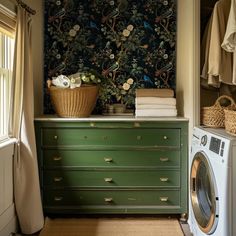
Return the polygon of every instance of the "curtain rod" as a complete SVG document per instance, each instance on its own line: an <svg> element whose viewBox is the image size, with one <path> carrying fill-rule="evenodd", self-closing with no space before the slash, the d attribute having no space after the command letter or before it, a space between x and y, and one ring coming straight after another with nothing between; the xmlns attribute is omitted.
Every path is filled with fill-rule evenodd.
<svg viewBox="0 0 236 236"><path fill-rule="evenodd" d="M16 0L19 5L31 14L34 15L36 14L36 11L31 8L26 4L20 0Z"/></svg>

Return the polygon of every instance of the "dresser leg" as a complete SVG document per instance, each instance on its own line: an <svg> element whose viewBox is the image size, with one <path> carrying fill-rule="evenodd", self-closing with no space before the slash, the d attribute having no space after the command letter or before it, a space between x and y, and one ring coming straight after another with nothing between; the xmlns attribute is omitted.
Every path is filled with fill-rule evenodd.
<svg viewBox="0 0 236 236"><path fill-rule="evenodd" d="M182 213L180 218L180 222L185 223L187 223L187 217L188 219L187 215L188 217L187 213Z"/></svg>

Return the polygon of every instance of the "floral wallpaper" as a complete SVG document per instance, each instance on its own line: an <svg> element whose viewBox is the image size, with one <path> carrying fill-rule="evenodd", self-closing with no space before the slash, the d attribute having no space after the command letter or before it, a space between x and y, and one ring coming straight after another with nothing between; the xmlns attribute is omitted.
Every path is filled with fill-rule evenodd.
<svg viewBox="0 0 236 236"><path fill-rule="evenodd" d="M171 88L175 89L176 39L176 0L45 0L45 81L44 112L49 114L53 112L49 96L46 91L46 80L53 77L61 74L68 75L81 71L91 71L101 77L100 93L96 108L97 112L101 112L106 104L118 103L122 103L126 104L128 108L134 108L135 89L140 87L163 88Z"/></svg>

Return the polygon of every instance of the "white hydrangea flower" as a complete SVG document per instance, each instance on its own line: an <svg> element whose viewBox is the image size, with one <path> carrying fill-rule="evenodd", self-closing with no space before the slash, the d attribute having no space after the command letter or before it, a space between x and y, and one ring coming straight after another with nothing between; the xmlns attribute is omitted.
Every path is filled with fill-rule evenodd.
<svg viewBox="0 0 236 236"><path fill-rule="evenodd" d="M81 81L88 82L89 82L89 78L84 75L83 75L81 79L83 80Z"/></svg>
<svg viewBox="0 0 236 236"><path fill-rule="evenodd" d="M130 88L130 84L126 83L124 83L122 87L123 87L124 90L129 90Z"/></svg>
<svg viewBox="0 0 236 236"><path fill-rule="evenodd" d="M75 37L77 33L74 29L71 29L69 32L69 34L71 37Z"/></svg>

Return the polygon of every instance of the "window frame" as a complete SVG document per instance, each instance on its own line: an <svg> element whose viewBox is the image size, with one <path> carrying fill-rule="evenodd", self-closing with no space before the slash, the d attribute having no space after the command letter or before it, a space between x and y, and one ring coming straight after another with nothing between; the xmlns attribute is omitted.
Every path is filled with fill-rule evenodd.
<svg viewBox="0 0 236 236"><path fill-rule="evenodd" d="M10 104L11 90L12 80L13 68L14 52L15 36L16 14L5 7L0 3L0 143L1 143L9 139L8 124L9 120Z"/></svg>

